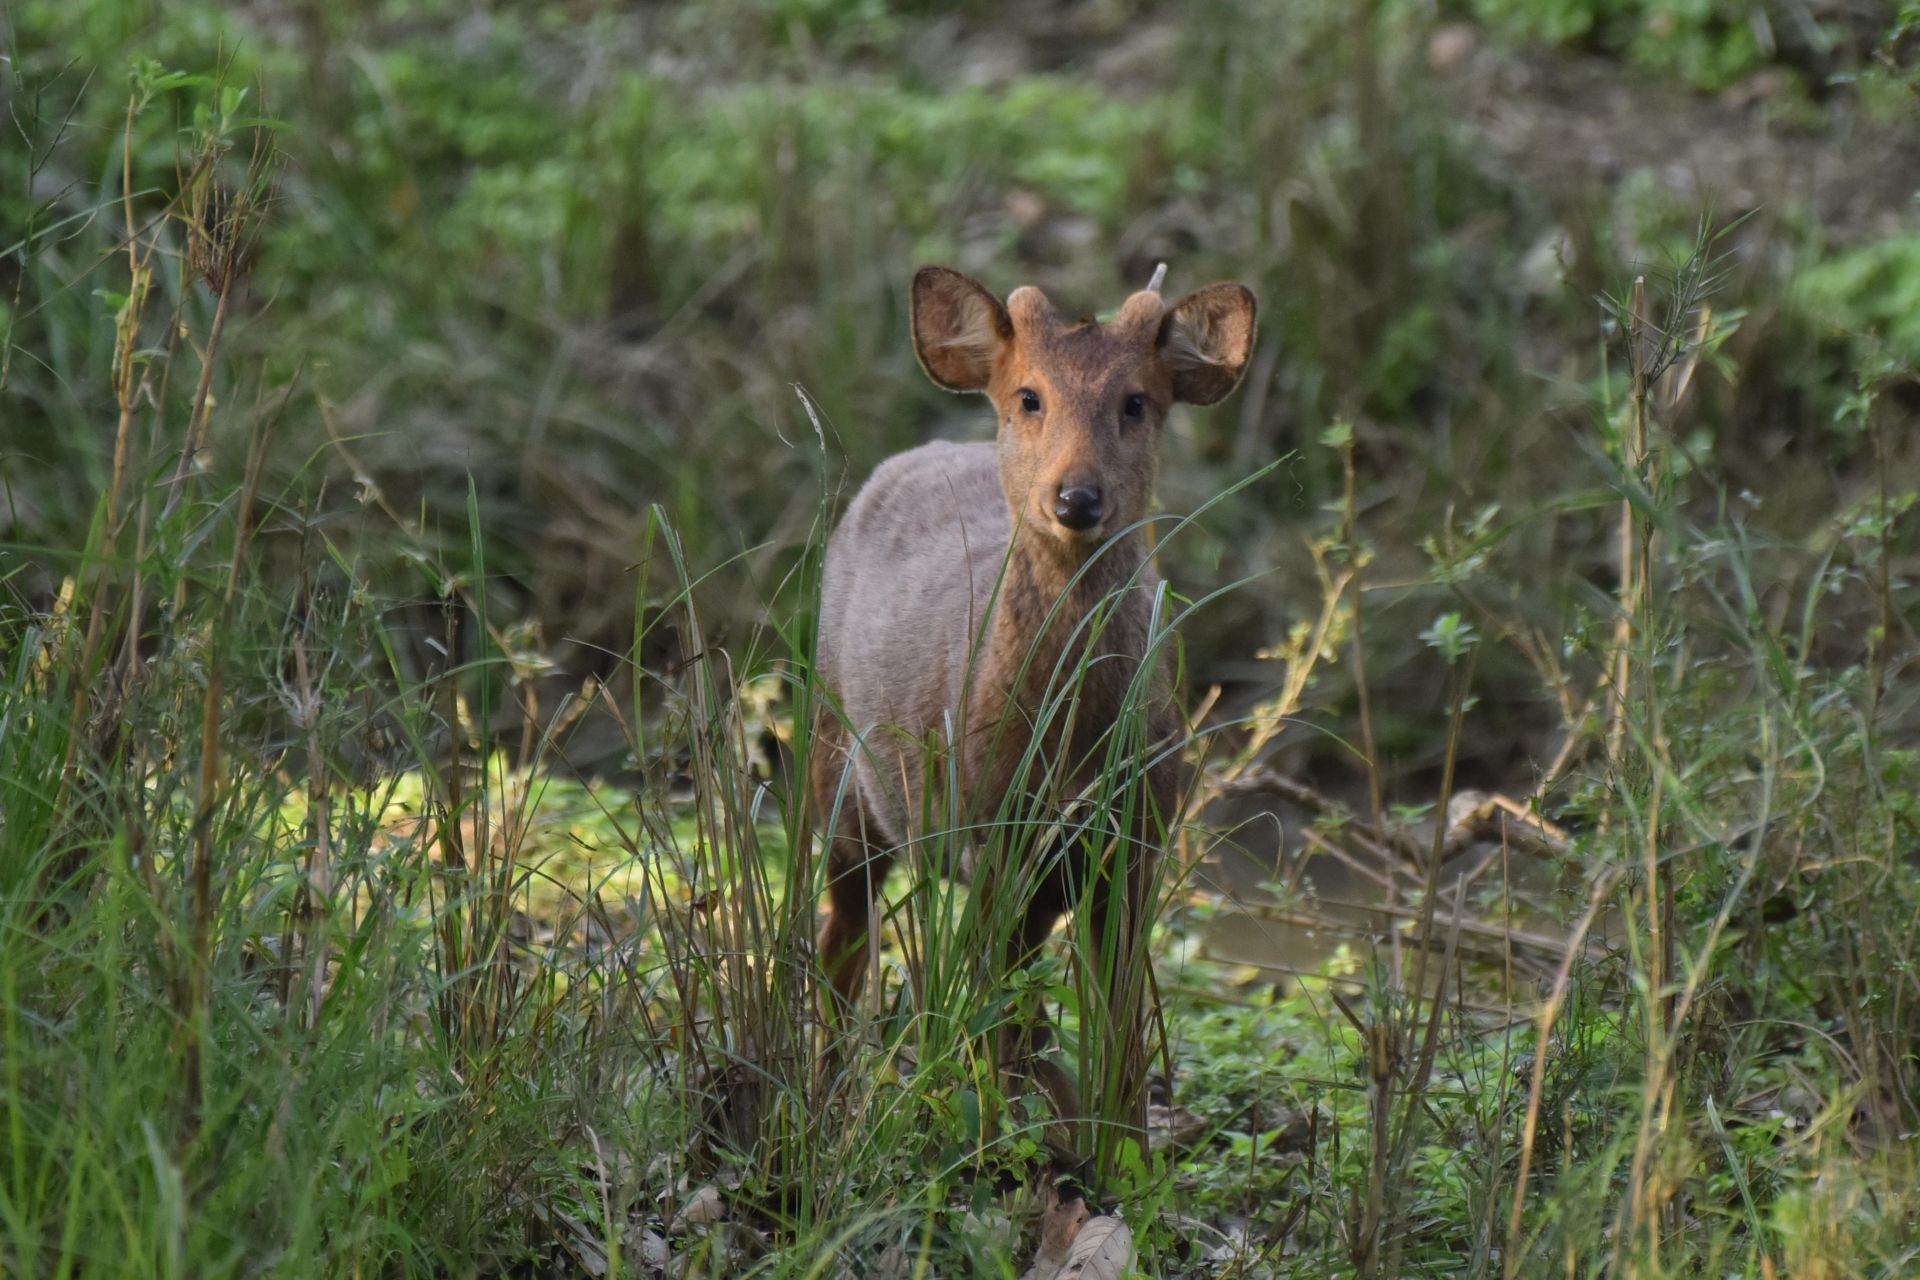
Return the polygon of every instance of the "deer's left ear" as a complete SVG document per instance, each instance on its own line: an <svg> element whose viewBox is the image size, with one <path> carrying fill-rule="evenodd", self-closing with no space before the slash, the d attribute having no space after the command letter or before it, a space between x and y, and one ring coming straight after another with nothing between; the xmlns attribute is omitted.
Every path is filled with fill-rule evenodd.
<svg viewBox="0 0 1920 1280"><path fill-rule="evenodd" d="M1215 283L1189 294L1171 307L1161 321L1157 344L1172 378L1173 393L1177 400L1200 405L1213 404L1228 395L1241 381L1253 350L1257 328L1256 303L1252 292L1238 283Z"/></svg>

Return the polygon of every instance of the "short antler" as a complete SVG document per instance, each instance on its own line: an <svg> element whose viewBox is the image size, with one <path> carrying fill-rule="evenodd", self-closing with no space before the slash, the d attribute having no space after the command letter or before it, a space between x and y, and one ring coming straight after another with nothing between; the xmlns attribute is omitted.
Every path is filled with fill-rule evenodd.
<svg viewBox="0 0 1920 1280"><path fill-rule="evenodd" d="M1167 271L1167 265L1164 261L1157 264L1146 288L1147 292L1160 293Z"/></svg>

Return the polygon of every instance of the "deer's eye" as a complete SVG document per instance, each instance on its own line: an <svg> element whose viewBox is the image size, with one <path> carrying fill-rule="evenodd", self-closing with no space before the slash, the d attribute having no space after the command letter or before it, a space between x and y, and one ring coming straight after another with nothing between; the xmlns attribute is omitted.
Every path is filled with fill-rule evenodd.
<svg viewBox="0 0 1920 1280"><path fill-rule="evenodd" d="M1123 415L1128 421L1137 422L1145 418L1148 403L1147 398L1143 393L1135 393L1127 396L1123 404Z"/></svg>
<svg viewBox="0 0 1920 1280"><path fill-rule="evenodd" d="M1022 410L1029 415L1038 414L1041 409L1040 398L1036 392L1027 388L1022 388L1017 393Z"/></svg>

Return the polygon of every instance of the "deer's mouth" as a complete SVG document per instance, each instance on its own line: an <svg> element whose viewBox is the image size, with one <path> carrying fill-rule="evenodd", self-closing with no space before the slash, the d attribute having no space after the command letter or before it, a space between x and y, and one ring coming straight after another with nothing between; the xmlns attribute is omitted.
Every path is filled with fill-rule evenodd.
<svg viewBox="0 0 1920 1280"><path fill-rule="evenodd" d="M1102 544L1108 536L1110 520L1103 518L1083 527L1074 527L1058 519L1043 503L1036 521L1056 543L1063 547L1082 554Z"/></svg>

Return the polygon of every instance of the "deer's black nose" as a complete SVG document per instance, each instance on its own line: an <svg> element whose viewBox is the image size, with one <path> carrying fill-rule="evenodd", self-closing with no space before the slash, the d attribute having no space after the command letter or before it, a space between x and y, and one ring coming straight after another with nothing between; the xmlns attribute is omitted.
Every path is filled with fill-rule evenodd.
<svg viewBox="0 0 1920 1280"><path fill-rule="evenodd" d="M1060 488L1053 508L1055 517L1064 527L1077 532L1084 532L1097 526L1105 516L1099 488L1076 486Z"/></svg>

